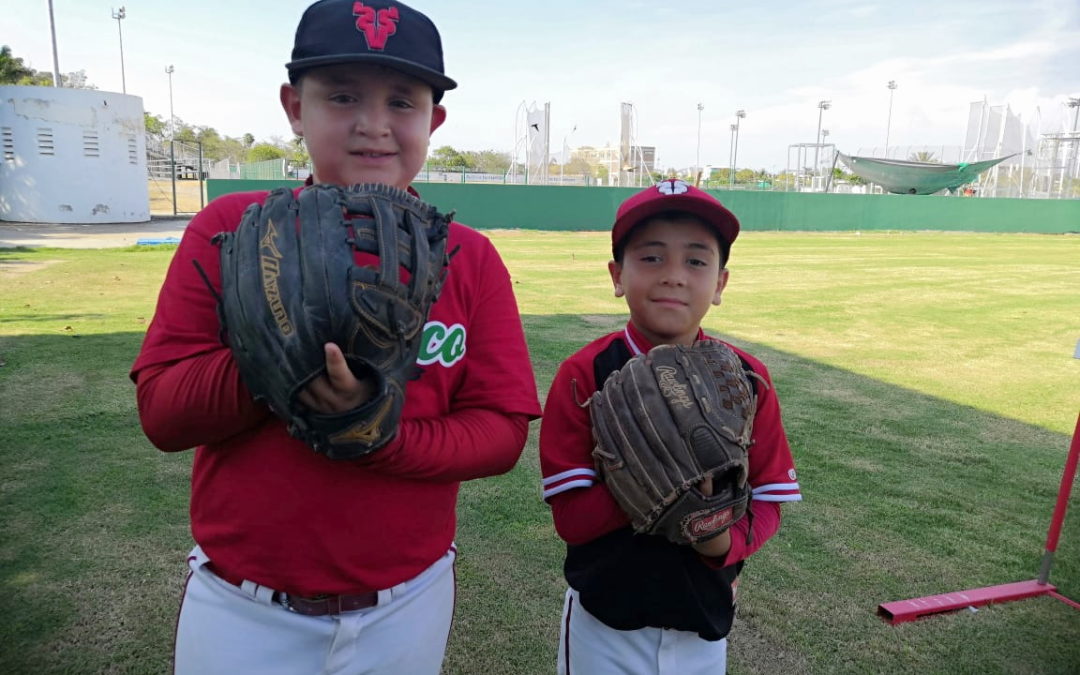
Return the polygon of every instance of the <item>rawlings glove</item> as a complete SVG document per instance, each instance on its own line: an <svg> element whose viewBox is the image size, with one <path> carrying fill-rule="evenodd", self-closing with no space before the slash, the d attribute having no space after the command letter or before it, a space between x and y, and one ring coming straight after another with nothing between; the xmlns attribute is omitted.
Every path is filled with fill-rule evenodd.
<svg viewBox="0 0 1080 675"><path fill-rule="evenodd" d="M402 410L406 381L415 374L420 338L431 306L439 294L448 264L446 247L450 218L404 191L384 185L361 185L345 188L317 184L303 189L295 199L290 188L273 190L263 205L251 204L236 231L219 234L222 291L217 305L223 328L243 380L256 399L264 401L286 423L291 434L332 459L354 459L378 450L395 437ZM329 341L339 345L354 376L374 382L376 395L360 407L339 414L321 414L302 405L296 396L326 370L323 345ZM378 257L371 265L358 265L353 261L356 250Z"/></svg>
<svg viewBox="0 0 1080 675"><path fill-rule="evenodd" d="M616 501L628 515L636 532L661 535L678 544L698 543L713 538L728 529L747 512L750 493L747 456L756 404L754 389L738 356L726 345L713 341L697 341L693 346L663 345L632 359L612 374L590 400L592 424L596 445L593 453L598 472ZM698 490L700 482L711 475L714 493L707 497Z"/></svg>

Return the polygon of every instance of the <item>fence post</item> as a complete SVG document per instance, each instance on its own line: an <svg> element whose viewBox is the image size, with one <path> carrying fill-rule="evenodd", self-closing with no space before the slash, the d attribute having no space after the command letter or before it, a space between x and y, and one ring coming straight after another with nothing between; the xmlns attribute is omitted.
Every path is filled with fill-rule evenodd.
<svg viewBox="0 0 1080 675"><path fill-rule="evenodd" d="M176 179L175 150L175 140L170 140L170 173L172 189L173 215L177 215L177 202Z"/></svg>
<svg viewBox="0 0 1080 675"><path fill-rule="evenodd" d="M198 172L200 200L200 211L205 207L204 196L204 177L203 164L202 143L198 142Z"/></svg>

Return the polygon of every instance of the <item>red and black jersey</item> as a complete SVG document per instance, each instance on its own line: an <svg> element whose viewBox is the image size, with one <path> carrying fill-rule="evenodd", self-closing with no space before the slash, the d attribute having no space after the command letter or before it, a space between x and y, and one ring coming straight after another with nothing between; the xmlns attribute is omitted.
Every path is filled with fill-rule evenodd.
<svg viewBox="0 0 1080 675"><path fill-rule="evenodd" d="M217 232L235 230L247 205L264 202L267 192L229 194L214 201L191 221L168 271L153 320L130 374L137 384L140 415L146 435L162 450L180 450L196 446L190 507L193 537L217 566L235 575L275 589L302 595L352 593L391 587L419 574L448 550L454 537L456 501L459 481L506 472L518 461L531 420L540 414L531 365L507 269L490 240L457 222L450 225L448 250L455 250L440 297L431 309L417 363L423 371L419 379L408 383L401 425L396 440L364 462L331 461L292 437L263 404L255 403L242 383L230 351L221 339L215 299L192 263L198 261L213 286L220 287L219 251L210 241Z"/></svg>
<svg viewBox="0 0 1080 675"><path fill-rule="evenodd" d="M763 378L765 385L758 384L758 407L749 455L749 482L752 488L751 518L743 518L732 527L732 548L722 560L704 558L688 546L679 546L657 536L634 535L626 516L597 475L592 454L594 445L588 408L581 406L606 378L634 355L646 352L654 346L629 322L624 330L600 338L585 346L561 365L549 391L540 434L540 453L544 498L552 508L555 527L568 546L564 570L569 585L579 592L582 605L609 626L626 631L649 626L693 631L710 640L722 639L731 628L733 600L731 586L745 560L779 529L781 502L801 500L790 448L781 421L779 404L765 365L751 355L732 346L745 365ZM710 339L700 332L699 339Z"/></svg>

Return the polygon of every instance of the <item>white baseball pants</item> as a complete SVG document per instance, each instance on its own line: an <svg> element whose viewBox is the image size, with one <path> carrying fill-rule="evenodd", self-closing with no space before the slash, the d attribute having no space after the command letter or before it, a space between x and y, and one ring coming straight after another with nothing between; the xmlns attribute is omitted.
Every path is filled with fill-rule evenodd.
<svg viewBox="0 0 1080 675"><path fill-rule="evenodd" d="M577 591L571 588L566 591L561 627L557 671L559 675L606 675L623 674L646 675L721 675L726 672L727 640L706 641L693 632L648 627L636 630L624 631L611 628L592 615L580 605Z"/></svg>
<svg viewBox="0 0 1080 675"><path fill-rule="evenodd" d="M197 545L189 557L190 572L181 606L176 630L174 672L183 675L240 675L251 673L270 675L410 673L438 675L441 667L451 626L455 598L454 561L456 553L453 548L420 575L393 588L380 591L376 607L336 615L306 616L291 612L273 601L274 590L246 581L239 588L219 578L205 567L209 559Z"/></svg>

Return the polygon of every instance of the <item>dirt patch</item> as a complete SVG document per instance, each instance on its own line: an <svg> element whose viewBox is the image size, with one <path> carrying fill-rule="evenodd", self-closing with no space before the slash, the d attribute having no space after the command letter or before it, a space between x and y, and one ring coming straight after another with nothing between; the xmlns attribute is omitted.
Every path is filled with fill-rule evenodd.
<svg viewBox="0 0 1080 675"><path fill-rule="evenodd" d="M166 178L158 180L152 178L148 180L147 185L151 214L160 215L170 215L174 213L173 204L173 187L171 182ZM176 213L194 213L199 211L205 199L200 200L202 184L195 180L176 180Z"/></svg>
<svg viewBox="0 0 1080 675"><path fill-rule="evenodd" d="M33 261L19 260L4 260L0 259L0 276L10 276L38 271L61 261L59 260Z"/></svg>

